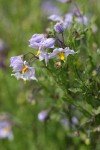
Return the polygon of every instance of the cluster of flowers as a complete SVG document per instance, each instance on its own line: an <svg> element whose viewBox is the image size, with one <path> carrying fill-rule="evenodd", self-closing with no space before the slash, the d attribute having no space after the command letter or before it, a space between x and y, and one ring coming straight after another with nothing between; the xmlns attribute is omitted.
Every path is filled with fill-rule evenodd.
<svg viewBox="0 0 100 150"><path fill-rule="evenodd" d="M39 60L40 61L45 61L47 67L48 61L56 57L59 57L60 59L60 60L64 61L66 56L67 57L70 54L74 54L78 52L76 52L65 45L64 40L64 36L63 34L65 29L70 29L70 26L74 23L74 19L75 15L72 13L67 13L64 17L56 15L54 15L54 14L49 17L49 19L57 23L54 26L54 33L60 34L62 35L62 39L59 39L59 36L55 35L57 36L53 35L52 37L48 36L48 37L44 34L34 34L29 41L29 47L30 47L36 50L36 54L31 53L35 59ZM35 68L30 66L30 60L28 63L25 59L25 55L23 55L11 57L10 62L10 67L12 67L14 74L11 75L15 76L17 79L21 79L20 78L26 81L27 80L37 80L37 78L35 76ZM88 20L86 16L82 16L80 12L78 10L76 14L76 17L77 21L85 25L88 23ZM62 1L60 0L60 2L68 2L66 1ZM60 41L60 44L58 45L55 43L59 43Z"/></svg>
<svg viewBox="0 0 100 150"><path fill-rule="evenodd" d="M0 139L8 138L9 140L13 140L13 136L14 137L13 135L12 126L11 120L7 117L9 116L3 114L2 116L0 113Z"/></svg>
<svg viewBox="0 0 100 150"><path fill-rule="evenodd" d="M48 19L52 20L52 21L57 23L55 24L54 27L55 32L59 33L64 32L65 29L70 29L71 28L71 24L72 26L75 20L77 22L84 25L88 25L88 20L87 16L84 15L84 16L81 14L79 10L75 10L74 12L70 12L64 15L65 16L56 15L54 14L48 17Z"/></svg>
<svg viewBox="0 0 100 150"><path fill-rule="evenodd" d="M70 50L69 47L61 48L62 47L58 48L55 48L54 47L54 45L57 39L55 38L46 38L44 34L34 34L30 40L29 39L30 44L29 46L35 49L37 49L36 55L33 57L35 57L40 60L40 61L45 60L46 64L46 67L48 62L51 59L56 57L56 55L57 57L58 55L61 60L64 60L66 56L68 56L69 54L73 54L77 53L73 50ZM24 60L24 55L19 55L21 56L17 56L11 57L10 62L10 67L14 68L13 69L13 73L14 72L16 73L11 75L14 75L17 79L21 78L26 81L27 80L37 80L35 76L35 71L34 67L30 67L30 63ZM45 50L54 48L53 52L48 52Z"/></svg>

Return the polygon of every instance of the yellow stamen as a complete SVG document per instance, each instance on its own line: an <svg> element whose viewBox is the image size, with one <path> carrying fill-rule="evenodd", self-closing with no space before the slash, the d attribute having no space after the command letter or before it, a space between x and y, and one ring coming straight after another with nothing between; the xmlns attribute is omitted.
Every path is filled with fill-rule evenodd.
<svg viewBox="0 0 100 150"><path fill-rule="evenodd" d="M65 58L64 54L65 53L61 52L58 54L61 60L64 60Z"/></svg>
<svg viewBox="0 0 100 150"><path fill-rule="evenodd" d="M23 66L22 73L23 74L29 69L25 66Z"/></svg>
<svg viewBox="0 0 100 150"><path fill-rule="evenodd" d="M11 129L7 127L3 129L5 130L3 131L7 132Z"/></svg>
<svg viewBox="0 0 100 150"><path fill-rule="evenodd" d="M41 50L38 50L36 56L39 56L41 52L39 51Z"/></svg>

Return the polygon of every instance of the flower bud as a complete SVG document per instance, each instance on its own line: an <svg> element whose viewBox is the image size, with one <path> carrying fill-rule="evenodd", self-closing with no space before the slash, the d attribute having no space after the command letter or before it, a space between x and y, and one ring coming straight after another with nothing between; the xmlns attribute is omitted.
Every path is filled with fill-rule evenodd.
<svg viewBox="0 0 100 150"><path fill-rule="evenodd" d="M58 33L62 33L64 31L63 24L64 23L59 22L61 23L56 23L55 27L54 25L54 30Z"/></svg>
<svg viewBox="0 0 100 150"><path fill-rule="evenodd" d="M41 111L38 115L38 119L41 121L46 121L47 120L49 116L48 115L48 111L46 110Z"/></svg>

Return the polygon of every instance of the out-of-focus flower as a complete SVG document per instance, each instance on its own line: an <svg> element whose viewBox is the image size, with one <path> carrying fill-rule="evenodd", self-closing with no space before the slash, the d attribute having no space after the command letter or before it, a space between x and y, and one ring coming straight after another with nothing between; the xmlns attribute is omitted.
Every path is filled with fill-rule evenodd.
<svg viewBox="0 0 100 150"><path fill-rule="evenodd" d="M64 61L65 60L65 56L66 58L69 54L73 54L78 53L73 50L70 50L69 47L65 47L67 48L62 49L64 48L58 48L54 49L52 53L49 53L49 57L50 59L54 58L58 55L60 58L60 59Z"/></svg>
<svg viewBox="0 0 100 150"><path fill-rule="evenodd" d="M70 27L73 22L73 14L71 13L67 13L64 17L56 15L53 15L49 16L49 19L55 22L61 22L63 28L65 29L67 29L65 28L70 29Z"/></svg>
<svg viewBox="0 0 100 150"><path fill-rule="evenodd" d="M63 24L62 22L59 22L57 23L56 24L54 27L54 30L58 33L62 33L64 31Z"/></svg>
<svg viewBox="0 0 100 150"><path fill-rule="evenodd" d="M65 28L70 29L70 27L73 22L73 14L71 13L67 13L64 18L63 25L64 28L67 29Z"/></svg>
<svg viewBox="0 0 100 150"><path fill-rule="evenodd" d="M68 128L69 124L69 122L68 118L65 118L61 119L61 124L64 128Z"/></svg>
<svg viewBox="0 0 100 150"><path fill-rule="evenodd" d="M62 3L68 3L72 1L73 0L56 0Z"/></svg>
<svg viewBox="0 0 100 150"><path fill-rule="evenodd" d="M6 46L4 42L1 38L0 41L0 53L5 51L6 48L7 50L7 44Z"/></svg>
<svg viewBox="0 0 100 150"><path fill-rule="evenodd" d="M0 41L0 68L5 69L6 67L6 62L5 64L6 61L5 60L8 53L8 46L1 38Z"/></svg>
<svg viewBox="0 0 100 150"><path fill-rule="evenodd" d="M97 25L95 24L93 24L91 28L92 28L92 31L94 34L97 33L98 29Z"/></svg>
<svg viewBox="0 0 100 150"><path fill-rule="evenodd" d="M78 123L79 122L77 117L75 116L73 116L72 119L72 127L74 128Z"/></svg>
<svg viewBox="0 0 100 150"><path fill-rule="evenodd" d="M12 124L10 119L8 115L4 114L1 115L0 113L0 139L8 138L9 140L13 140L13 135L12 128Z"/></svg>
<svg viewBox="0 0 100 150"><path fill-rule="evenodd" d="M48 16L54 14L60 14L60 11L58 7L56 6L55 5L52 1L46 1L46 0L42 2L42 7L41 5L42 11L45 13L43 14Z"/></svg>
<svg viewBox="0 0 100 150"><path fill-rule="evenodd" d="M24 80L24 81L29 80L37 80L35 76L35 71L34 67L30 67L28 63L29 62L23 61L23 60L22 56L13 56L15 57L11 57L10 62L10 64L11 62L10 67L12 67L14 73L15 71L15 74L11 74L17 78L17 79L21 79L20 78Z"/></svg>
<svg viewBox="0 0 100 150"><path fill-rule="evenodd" d="M41 121L46 121L47 120L49 116L48 115L48 110L45 110L41 111L38 115L38 119Z"/></svg>
<svg viewBox="0 0 100 150"><path fill-rule="evenodd" d="M69 23L73 23L73 14L71 13L67 13L65 16L65 22Z"/></svg>
<svg viewBox="0 0 100 150"><path fill-rule="evenodd" d="M76 21L81 24L87 25L88 24L88 20L87 16L83 15L85 16L82 16L76 17Z"/></svg>
<svg viewBox="0 0 100 150"><path fill-rule="evenodd" d="M58 21L62 21L62 17L58 15L52 14L54 15L49 16L48 19L49 19L56 22Z"/></svg>
<svg viewBox="0 0 100 150"><path fill-rule="evenodd" d="M74 125L78 124L78 120L77 117L73 116L72 118L72 122Z"/></svg>

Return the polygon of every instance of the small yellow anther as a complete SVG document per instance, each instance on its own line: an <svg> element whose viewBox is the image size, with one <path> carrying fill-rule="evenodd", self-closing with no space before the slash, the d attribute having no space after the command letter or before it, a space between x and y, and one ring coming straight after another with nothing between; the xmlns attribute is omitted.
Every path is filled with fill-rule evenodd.
<svg viewBox="0 0 100 150"><path fill-rule="evenodd" d="M64 61L65 57L63 52L60 52L59 55L60 59Z"/></svg>
<svg viewBox="0 0 100 150"><path fill-rule="evenodd" d="M24 74L28 69L25 65L22 70L22 74Z"/></svg>
<svg viewBox="0 0 100 150"><path fill-rule="evenodd" d="M5 127L4 130L6 132L7 132L11 129L9 127Z"/></svg>
<svg viewBox="0 0 100 150"><path fill-rule="evenodd" d="M39 56L41 52L39 51L41 50L38 50L36 56Z"/></svg>

